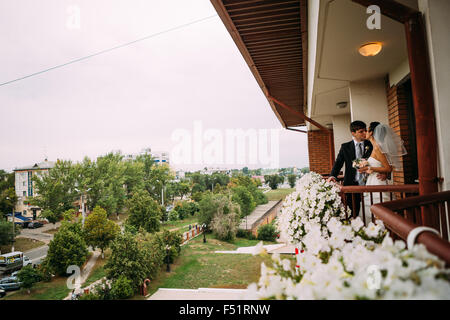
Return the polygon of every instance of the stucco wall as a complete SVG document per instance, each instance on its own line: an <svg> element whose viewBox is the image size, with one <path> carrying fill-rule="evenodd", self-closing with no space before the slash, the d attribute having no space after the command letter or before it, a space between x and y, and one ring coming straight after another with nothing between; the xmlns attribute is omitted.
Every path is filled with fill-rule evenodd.
<svg viewBox="0 0 450 320"><path fill-rule="evenodd" d="M364 121L368 125L373 121L377 121L384 124L388 124L388 113L386 91L384 78L375 79L353 82L350 83L350 97L351 121L359 120Z"/></svg>

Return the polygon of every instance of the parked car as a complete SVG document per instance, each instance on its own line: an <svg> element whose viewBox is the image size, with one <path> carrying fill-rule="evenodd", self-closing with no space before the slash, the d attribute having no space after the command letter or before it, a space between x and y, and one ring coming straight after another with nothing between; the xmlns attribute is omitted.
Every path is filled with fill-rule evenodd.
<svg viewBox="0 0 450 320"><path fill-rule="evenodd" d="M32 221L34 222L30 222L28 225L28 228L32 229L42 227L43 225L43 223L36 221Z"/></svg>
<svg viewBox="0 0 450 320"><path fill-rule="evenodd" d="M0 289L0 298L4 297L6 295L6 291L4 289Z"/></svg>
<svg viewBox="0 0 450 320"><path fill-rule="evenodd" d="M6 291L11 290L16 290L20 289L22 283L19 281L17 277L14 277L10 276L12 277L7 277L0 280L0 289L2 289Z"/></svg>
<svg viewBox="0 0 450 320"><path fill-rule="evenodd" d="M28 257L24 255L23 258L23 267L28 266L26 265L32 264L32 260Z"/></svg>

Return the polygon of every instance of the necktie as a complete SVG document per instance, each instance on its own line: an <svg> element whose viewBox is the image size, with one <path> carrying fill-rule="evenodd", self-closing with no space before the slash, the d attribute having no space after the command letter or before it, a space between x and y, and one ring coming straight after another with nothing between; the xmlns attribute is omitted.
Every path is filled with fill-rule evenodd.
<svg viewBox="0 0 450 320"><path fill-rule="evenodd" d="M361 159L363 155L362 148L362 142L358 142L360 143L357 143L356 153L356 157L357 159ZM355 178L359 185L363 185L363 175L357 171L356 170L356 174Z"/></svg>

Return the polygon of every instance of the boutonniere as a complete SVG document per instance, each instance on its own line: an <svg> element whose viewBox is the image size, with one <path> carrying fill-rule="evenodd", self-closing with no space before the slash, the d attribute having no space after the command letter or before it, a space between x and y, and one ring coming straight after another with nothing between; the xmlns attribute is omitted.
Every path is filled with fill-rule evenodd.
<svg viewBox="0 0 450 320"><path fill-rule="evenodd" d="M365 151L366 153L369 149L369 146L365 146Z"/></svg>

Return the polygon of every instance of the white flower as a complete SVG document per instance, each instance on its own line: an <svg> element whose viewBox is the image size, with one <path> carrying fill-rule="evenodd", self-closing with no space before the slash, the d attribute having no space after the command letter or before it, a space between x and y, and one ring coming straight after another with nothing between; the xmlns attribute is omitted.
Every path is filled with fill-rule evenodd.
<svg viewBox="0 0 450 320"><path fill-rule="evenodd" d="M359 217L356 218L351 221L351 225L352 227L356 232L360 230L364 225L364 224L361 218Z"/></svg>

